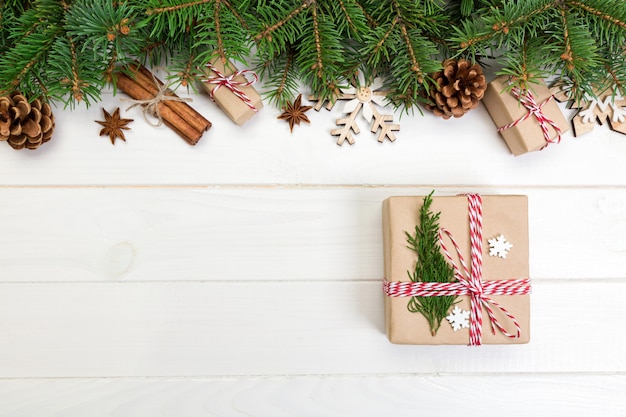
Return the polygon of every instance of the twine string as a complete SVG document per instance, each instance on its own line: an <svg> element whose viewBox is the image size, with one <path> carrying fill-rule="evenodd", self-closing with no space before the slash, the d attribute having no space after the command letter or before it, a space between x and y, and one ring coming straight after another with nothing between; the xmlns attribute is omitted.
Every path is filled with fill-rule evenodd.
<svg viewBox="0 0 626 417"><path fill-rule="evenodd" d="M159 104L165 101L186 102L190 102L193 100L189 98L182 98L172 94L168 84L161 84L154 74L155 73L151 73L155 86L157 86L158 90L154 98L144 100L128 99L122 99L134 103L126 109L127 111L136 106L142 106L142 114L145 120L151 125L155 127L160 127L163 123L163 118L160 112ZM150 120L147 116L148 114L157 119L156 123Z"/></svg>
<svg viewBox="0 0 626 417"><path fill-rule="evenodd" d="M215 88L209 94L210 98L214 101L214 94L223 86L229 89L232 93L243 101L249 108L255 112L258 111L253 104L251 99L240 89L243 87L250 86L258 81L258 76L254 71L248 70L239 70L227 76L221 72L211 64L207 64L207 68L212 71L214 75L205 77L205 81L210 84L216 84ZM236 78L241 75L247 81L237 81ZM249 74L254 78L250 81L244 77Z"/></svg>
<svg viewBox="0 0 626 417"><path fill-rule="evenodd" d="M512 127L516 126L532 116L534 116L538 122L542 131L546 144L541 149L545 148L549 143L560 143L562 131L557 124L545 115L542 110L543 106L555 98L553 94L540 104L538 104L534 96L530 90L523 92L519 87L515 87L510 91L528 111L525 115L518 119L497 129L498 132L501 132ZM552 126L558 135L553 140L550 136L549 127Z"/></svg>
<svg viewBox="0 0 626 417"><path fill-rule="evenodd" d="M439 242L443 253L452 265L457 282L440 283L436 282L391 282L384 280L383 285L383 290L386 295L393 297L430 296L465 295L470 295L470 346L477 346L482 344L482 308L484 307L488 315L492 333L496 335L496 329L505 336L511 338L519 338L521 334L521 327L516 318L501 305L490 298L489 295L522 295L530 293L531 285L529 278L486 281L482 281L482 198L477 194L469 194L467 198L470 224L470 241L471 271L464 259L459 246L451 232L444 228L439 230ZM510 334L500 322L494 312L494 308L500 310L514 324L515 332ZM443 240L446 235L453 246L459 261L459 265L448 250Z"/></svg>

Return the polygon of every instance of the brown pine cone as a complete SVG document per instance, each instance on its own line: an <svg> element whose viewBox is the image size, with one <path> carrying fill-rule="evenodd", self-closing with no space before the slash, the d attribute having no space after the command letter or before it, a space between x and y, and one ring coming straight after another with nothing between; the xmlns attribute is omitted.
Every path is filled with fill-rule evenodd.
<svg viewBox="0 0 626 417"><path fill-rule="evenodd" d="M447 119L452 116L456 117L460 117L470 110L478 106L483 96L487 86L486 80L481 67L477 64L472 65L470 61L463 59L458 60L448 59L443 62L443 69L431 75L437 85L431 87L429 94L430 102L425 106L437 115Z"/></svg>
<svg viewBox="0 0 626 417"><path fill-rule="evenodd" d="M42 144L50 140L55 126L54 119L51 108L48 103L43 103L40 99L36 99L31 103L22 95L18 93L14 93L9 96L4 96L0 97L0 141L7 141L10 146L15 149L36 149Z"/></svg>

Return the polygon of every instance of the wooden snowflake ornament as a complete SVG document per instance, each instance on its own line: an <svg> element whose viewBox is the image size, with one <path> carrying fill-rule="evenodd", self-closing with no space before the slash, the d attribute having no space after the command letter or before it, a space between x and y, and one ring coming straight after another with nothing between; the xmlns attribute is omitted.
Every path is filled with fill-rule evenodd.
<svg viewBox="0 0 626 417"><path fill-rule="evenodd" d="M360 129L356 119L360 113L366 121L371 122L369 130L373 133L379 132L377 140L382 143L386 138L394 142L396 138L393 132L400 131L400 124L393 124L393 114L381 114L376 106L385 107L385 98L388 92L379 90L383 84L381 78L376 78L371 85L367 86L359 74L359 86L342 89L333 102L328 102L325 107L327 110L331 110L336 102L342 100L349 100L343 105L342 112L348 116L336 119L336 124L341 127L331 130L331 136L338 136L337 144L342 145L346 141L351 145L355 143L354 135L359 135ZM316 97L312 96L308 100L319 102L313 107L318 111L324 106L324 101Z"/></svg>
<svg viewBox="0 0 626 417"><path fill-rule="evenodd" d="M569 92L564 89L563 86L556 86L551 89L556 100L562 102L569 100L568 108L578 109L577 113L572 119L573 132L576 137L592 131L597 123L602 124L607 120L611 130L624 134L626 134L626 98L618 91L608 90L601 94L597 94L597 98L587 97L579 103L570 100Z"/></svg>

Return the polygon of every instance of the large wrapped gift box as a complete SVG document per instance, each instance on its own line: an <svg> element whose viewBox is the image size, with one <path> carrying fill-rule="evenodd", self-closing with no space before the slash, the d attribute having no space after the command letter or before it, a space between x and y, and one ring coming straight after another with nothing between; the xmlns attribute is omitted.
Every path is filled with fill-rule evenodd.
<svg viewBox="0 0 626 417"><path fill-rule="evenodd" d="M482 100L496 126L500 128L520 120L529 113L528 108L521 104L518 98L512 93L506 91L509 76L499 76L489 83ZM544 134L540 123L536 117L532 115L531 116L511 127L501 130L500 133L512 153L516 156L529 152L542 149L549 143ZM530 90L537 104L541 106L541 112L545 118L558 126L562 133L569 131L569 125L545 83L530 84ZM544 123L551 141L557 140L558 132L550 123Z"/></svg>
<svg viewBox="0 0 626 417"><path fill-rule="evenodd" d="M503 195L499 196L482 196L482 234L483 238L482 261L482 280L529 279L529 274L527 197L520 195ZM414 271L418 255L408 247L406 232L413 235L419 218L419 211L425 197L401 197L389 197L383 204L384 262L384 280L391 282L410 282L408 271ZM385 295L385 319L387 336L392 343L433 345L440 344L468 344L469 331L466 327L457 331L444 319L436 335L432 336L427 320L420 313L410 312L407 307L410 297L392 297ZM470 237L468 207L468 196L434 196L431 207L433 213L440 212L439 226L448 230L457 242L466 263L470 269ZM528 343L530 334L530 295L489 295L490 299L498 303L514 316L521 328L520 338L510 338L497 331L492 333L489 318L484 308L482 316L482 344L511 344ZM505 258L489 255L488 240L502 235L513 245ZM495 307L494 315L510 333L515 330L512 320ZM458 296L456 307L470 311L470 295ZM446 243L448 251L452 253L451 244Z"/></svg>

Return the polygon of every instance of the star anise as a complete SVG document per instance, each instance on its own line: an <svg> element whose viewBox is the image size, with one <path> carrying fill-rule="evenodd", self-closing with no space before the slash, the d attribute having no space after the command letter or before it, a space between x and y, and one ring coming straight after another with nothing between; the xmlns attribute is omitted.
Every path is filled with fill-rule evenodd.
<svg viewBox="0 0 626 417"><path fill-rule="evenodd" d="M95 122L105 127L99 132L100 136L108 135L110 139L112 144L115 144L115 140L119 138L126 141L123 130L130 130L130 127L127 127L128 123L133 122L133 119L120 119L120 111L119 107L115 109L112 115L107 112L104 108L102 110L105 117L105 121L97 121Z"/></svg>
<svg viewBox="0 0 626 417"><path fill-rule="evenodd" d="M283 113L277 119L286 120L289 124L291 133L295 124L299 125L301 121L302 122L310 123L310 121L304 113L312 108L312 106L302 106L301 101L302 95L300 94L295 100L293 104L289 102L287 104L283 109Z"/></svg>

